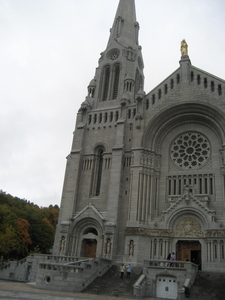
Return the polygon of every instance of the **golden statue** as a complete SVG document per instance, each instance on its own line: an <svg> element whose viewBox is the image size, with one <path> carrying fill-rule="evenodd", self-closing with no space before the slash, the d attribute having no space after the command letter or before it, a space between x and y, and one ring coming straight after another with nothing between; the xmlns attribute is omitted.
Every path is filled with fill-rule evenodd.
<svg viewBox="0 0 225 300"><path fill-rule="evenodd" d="M188 54L188 46L184 38L181 42L181 46L180 51L181 49L181 55L183 56L187 56Z"/></svg>

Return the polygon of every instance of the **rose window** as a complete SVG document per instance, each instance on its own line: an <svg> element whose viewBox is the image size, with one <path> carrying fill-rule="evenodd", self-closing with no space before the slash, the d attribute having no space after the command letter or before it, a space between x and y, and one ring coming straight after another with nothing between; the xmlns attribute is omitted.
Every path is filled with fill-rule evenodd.
<svg viewBox="0 0 225 300"><path fill-rule="evenodd" d="M107 58L112 60L116 60L119 56L120 54L120 50L116 48L109 50L107 54Z"/></svg>
<svg viewBox="0 0 225 300"><path fill-rule="evenodd" d="M192 132L193 133L187 133L180 136L173 142L170 152L171 158L176 165L182 168L188 169L192 169L197 168L201 166L209 159L210 155L210 145L208 139L201 134Z"/></svg>
<svg viewBox="0 0 225 300"><path fill-rule="evenodd" d="M118 58L118 54L116 53L111 54L111 58L110 56L111 60L116 60Z"/></svg>

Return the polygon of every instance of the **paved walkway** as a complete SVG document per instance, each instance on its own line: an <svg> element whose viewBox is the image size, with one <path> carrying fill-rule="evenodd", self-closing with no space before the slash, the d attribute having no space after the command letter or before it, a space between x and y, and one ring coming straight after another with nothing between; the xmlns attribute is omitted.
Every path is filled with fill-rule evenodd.
<svg viewBox="0 0 225 300"><path fill-rule="evenodd" d="M36 288L35 284L16 282L0 280L0 300L53 300L51 299L58 300L96 300L115 300L119 298L115 297L102 295L97 295L82 293L73 293L53 291L43 290ZM153 298L144 298L147 300L157 300L159 299ZM121 298L124 300L129 300L134 298Z"/></svg>

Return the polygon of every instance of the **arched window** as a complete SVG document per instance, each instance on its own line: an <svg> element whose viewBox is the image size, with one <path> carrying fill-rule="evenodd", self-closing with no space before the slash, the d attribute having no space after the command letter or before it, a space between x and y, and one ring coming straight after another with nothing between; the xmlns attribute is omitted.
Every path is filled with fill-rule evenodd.
<svg viewBox="0 0 225 300"><path fill-rule="evenodd" d="M102 85L103 83L102 97L102 101L106 101L108 97L109 88L110 74L110 67L108 66L106 66L103 73L103 78Z"/></svg>
<svg viewBox="0 0 225 300"><path fill-rule="evenodd" d="M104 151L103 147L98 147L95 152L95 156L93 172L92 177L92 186L91 191L92 189L91 195L94 196L99 196L100 194L101 185L103 166L103 155Z"/></svg>
<svg viewBox="0 0 225 300"><path fill-rule="evenodd" d="M101 181L102 177L102 173L103 159L103 149L99 149L98 151L97 164L97 178L96 191L95 195L98 196L100 193Z"/></svg>
<svg viewBox="0 0 225 300"><path fill-rule="evenodd" d="M114 76L113 81L113 88L112 99L116 99L118 95L119 84L120 72L120 66L118 65L117 64L114 68L113 73L114 71L113 78Z"/></svg>

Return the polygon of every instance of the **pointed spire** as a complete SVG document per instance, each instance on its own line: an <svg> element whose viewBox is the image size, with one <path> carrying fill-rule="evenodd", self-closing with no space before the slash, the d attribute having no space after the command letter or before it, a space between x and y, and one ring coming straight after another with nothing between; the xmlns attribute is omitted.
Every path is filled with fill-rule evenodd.
<svg viewBox="0 0 225 300"><path fill-rule="evenodd" d="M111 27L110 35L107 48L110 47L113 42L116 41L122 45L123 46L127 47L131 47L134 49L137 47L138 43L138 37L139 25L136 20L136 17L135 4L134 0L120 0L112 28Z"/></svg>

